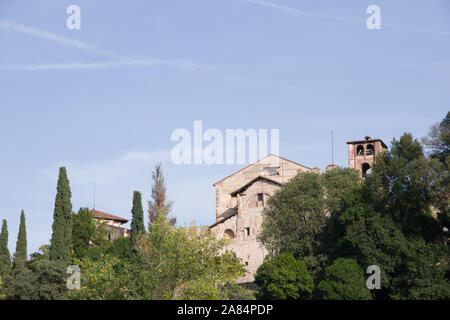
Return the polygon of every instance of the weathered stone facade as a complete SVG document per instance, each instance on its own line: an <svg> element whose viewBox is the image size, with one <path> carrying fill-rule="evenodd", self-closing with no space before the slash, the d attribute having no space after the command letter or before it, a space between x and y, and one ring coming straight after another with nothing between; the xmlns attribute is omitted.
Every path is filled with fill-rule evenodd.
<svg viewBox="0 0 450 320"><path fill-rule="evenodd" d="M224 237L232 239L232 244L228 247L235 252L245 265L248 272L246 276L239 279L239 283L246 283L253 282L256 271L266 258L268 251L257 241L257 237L261 230L263 219L263 208L269 198L284 184L301 172L314 172L321 175L321 170L317 168L310 168L275 155L270 155L214 184L216 191L216 222L209 228L220 238ZM365 140L348 142L349 158L349 167L360 171L362 176L366 175L375 162L376 156L387 148L383 141L366 137ZM330 165L325 170L332 170L338 166Z"/></svg>
<svg viewBox="0 0 450 320"><path fill-rule="evenodd" d="M216 223L209 228L220 238L224 237L233 239L229 249L233 250L246 266L248 274L238 281L242 283L253 282L256 271L263 262L268 253L266 249L257 241L257 237L261 230L263 216L262 214L263 208L268 199L285 183L301 172L307 172L311 171L320 172L317 168L313 169L283 158L274 155L270 155L255 163L214 184L216 188Z"/></svg>

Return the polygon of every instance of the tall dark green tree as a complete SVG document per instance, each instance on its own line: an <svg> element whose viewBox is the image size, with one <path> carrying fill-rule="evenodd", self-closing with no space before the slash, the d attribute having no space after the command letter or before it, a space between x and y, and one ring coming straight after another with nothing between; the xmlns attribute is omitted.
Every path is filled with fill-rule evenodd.
<svg viewBox="0 0 450 320"><path fill-rule="evenodd" d="M60 261L66 264L69 264L71 260L72 246L72 215L71 192L65 166L59 169L59 177L57 187L57 193L56 195L52 229L53 229L50 248L50 259L53 261Z"/></svg>
<svg viewBox="0 0 450 320"><path fill-rule="evenodd" d="M95 245L104 245L106 242L106 230L101 226L96 225L94 216L92 211L87 208L80 208L78 213L72 215L72 241L74 253L75 257L80 258L84 257L90 247L91 243Z"/></svg>
<svg viewBox="0 0 450 320"><path fill-rule="evenodd" d="M144 218L143 208L142 203L142 194L138 191L134 191L133 198L132 216L131 229L131 233L130 235L132 248L134 249L139 236L145 233Z"/></svg>
<svg viewBox="0 0 450 320"><path fill-rule="evenodd" d="M2 223L2 227L0 235L0 275L2 275L8 273L11 267L11 260L10 253L8 247L8 236L7 221L3 219Z"/></svg>
<svg viewBox="0 0 450 320"><path fill-rule="evenodd" d="M23 210L22 209L20 220L19 231L16 245L16 249L14 257L13 265L16 267L17 266L23 265L27 260L27 240L26 227L25 214Z"/></svg>

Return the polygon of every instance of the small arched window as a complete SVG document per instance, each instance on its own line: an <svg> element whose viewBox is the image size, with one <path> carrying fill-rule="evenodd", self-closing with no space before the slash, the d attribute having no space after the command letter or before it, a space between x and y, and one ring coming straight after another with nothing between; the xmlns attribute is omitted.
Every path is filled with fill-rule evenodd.
<svg viewBox="0 0 450 320"><path fill-rule="evenodd" d="M369 164L367 163L363 163L362 166L362 173L363 177L365 177L369 175L370 174L370 170L371 168Z"/></svg>
<svg viewBox="0 0 450 320"><path fill-rule="evenodd" d="M263 193L259 193L258 195L257 193L257 207L264 206L264 195Z"/></svg>
<svg viewBox="0 0 450 320"><path fill-rule="evenodd" d="M225 239L233 239L235 238L235 234L234 233L231 229L228 229L224 232L223 237Z"/></svg>
<svg viewBox="0 0 450 320"><path fill-rule="evenodd" d="M374 146L370 144L368 145L367 146L366 151L366 155L369 156L374 155Z"/></svg>
<svg viewBox="0 0 450 320"><path fill-rule="evenodd" d="M356 152L357 156L363 156L364 154L364 147L362 145L358 145L357 148Z"/></svg>

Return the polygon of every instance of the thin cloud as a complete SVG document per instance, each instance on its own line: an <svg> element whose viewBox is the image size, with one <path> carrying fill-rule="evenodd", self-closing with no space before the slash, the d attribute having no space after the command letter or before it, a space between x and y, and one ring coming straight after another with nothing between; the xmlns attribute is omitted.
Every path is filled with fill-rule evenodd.
<svg viewBox="0 0 450 320"><path fill-rule="evenodd" d="M356 22L360 23L365 21L363 20L333 15L328 15L311 13L303 11L289 7L280 5L265 1L259 0L244 0L245 2L252 3L258 5L269 7L284 11L298 16L313 17L329 19L334 19L344 21Z"/></svg>
<svg viewBox="0 0 450 320"><path fill-rule="evenodd" d="M347 22L352 22L365 25L365 20L361 19L340 16L332 15L318 14L307 12L300 10L266 1L260 0L243 0L243 1L257 5L273 8L279 10L298 16L319 18L328 19L332 19ZM410 32L429 33L441 35L448 36L450 35L450 30L440 30L430 29L411 27L407 27L399 25L393 24L388 24L382 23L382 27L385 28L395 29L401 31Z"/></svg>
<svg viewBox="0 0 450 320"><path fill-rule="evenodd" d="M193 60L175 60L153 59L131 59L129 60L107 61L87 63L80 62L57 64L14 64L8 65L6 64L0 65L0 70L9 71L31 71L54 70L85 70L106 69L118 67L152 67L161 66L188 69L205 69L207 67L198 62Z"/></svg>
<svg viewBox="0 0 450 320"><path fill-rule="evenodd" d="M0 29L11 32L16 32L24 34L38 38L53 41L63 45L70 46L96 54L112 58L120 59L125 58L121 56L107 51L87 43L71 38L37 28L28 26L11 21L0 20Z"/></svg>
<svg viewBox="0 0 450 320"><path fill-rule="evenodd" d="M4 30L10 32L17 32L41 39L49 40L64 45L69 46L95 54L110 58L115 58L111 61L104 61L87 63L83 62L59 63L29 64L6 64L0 65L0 70L9 71L30 71L53 70L85 70L106 69L118 67L131 67L135 66L144 67L164 66L185 69L204 69L207 67L195 60L181 59L175 59L137 58L129 58L113 53L107 51L87 43L71 38L37 28L28 26L11 21L0 20L0 30Z"/></svg>

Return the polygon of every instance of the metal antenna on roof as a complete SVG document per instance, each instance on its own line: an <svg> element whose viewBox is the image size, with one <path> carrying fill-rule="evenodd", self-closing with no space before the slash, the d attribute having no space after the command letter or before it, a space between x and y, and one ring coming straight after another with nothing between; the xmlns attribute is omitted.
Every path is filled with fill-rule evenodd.
<svg viewBox="0 0 450 320"><path fill-rule="evenodd" d="M332 155L332 165L334 165L334 133L335 132L331 131L331 139Z"/></svg>
<svg viewBox="0 0 450 320"><path fill-rule="evenodd" d="M93 210L95 210L96 202L96 187L94 182L94 186L93 199Z"/></svg>

